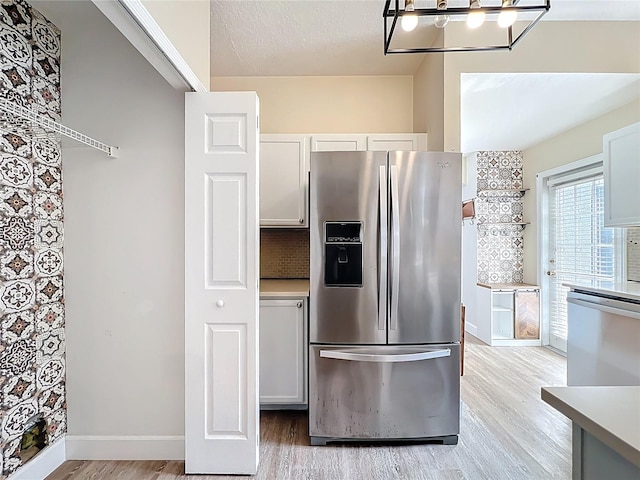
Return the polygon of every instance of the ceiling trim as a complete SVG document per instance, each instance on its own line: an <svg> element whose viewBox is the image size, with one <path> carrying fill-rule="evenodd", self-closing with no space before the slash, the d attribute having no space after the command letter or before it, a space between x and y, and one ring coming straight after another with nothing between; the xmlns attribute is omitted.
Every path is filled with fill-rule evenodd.
<svg viewBox="0 0 640 480"><path fill-rule="evenodd" d="M173 88L183 91L209 92L209 90L204 86L140 0L115 0L111 1L97 0L91 0L96 6L162 76Z"/></svg>

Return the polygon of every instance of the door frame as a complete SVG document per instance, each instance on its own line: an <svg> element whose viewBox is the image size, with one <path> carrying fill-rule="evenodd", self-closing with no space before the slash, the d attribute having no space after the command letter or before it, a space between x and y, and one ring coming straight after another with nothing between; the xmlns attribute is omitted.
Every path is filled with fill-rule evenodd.
<svg viewBox="0 0 640 480"><path fill-rule="evenodd" d="M549 193L547 185L548 180L552 177L574 171L584 170L602 165L603 159L601 153L540 172L536 176L536 204L538 225L536 246L537 250L537 282L540 287L540 298L541 340L543 346L550 346L550 333L548 300L549 292L549 277L545 273L548 267L550 255L549 248L549 235L550 231L549 220Z"/></svg>

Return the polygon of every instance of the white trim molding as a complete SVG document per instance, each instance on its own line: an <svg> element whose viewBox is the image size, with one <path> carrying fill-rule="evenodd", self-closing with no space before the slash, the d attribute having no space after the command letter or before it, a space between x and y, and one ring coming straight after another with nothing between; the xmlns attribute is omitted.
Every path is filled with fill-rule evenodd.
<svg viewBox="0 0 640 480"><path fill-rule="evenodd" d="M96 436L66 435L66 460L184 460L184 436Z"/></svg>
<svg viewBox="0 0 640 480"><path fill-rule="evenodd" d="M45 448L21 467L9 476L7 480L25 480L44 479L65 462L66 458L66 450L65 435L53 443Z"/></svg>
<svg viewBox="0 0 640 480"><path fill-rule="evenodd" d="M96 6L167 81L174 88L183 91L205 92L209 91L199 79L145 7L140 0L91 0Z"/></svg>

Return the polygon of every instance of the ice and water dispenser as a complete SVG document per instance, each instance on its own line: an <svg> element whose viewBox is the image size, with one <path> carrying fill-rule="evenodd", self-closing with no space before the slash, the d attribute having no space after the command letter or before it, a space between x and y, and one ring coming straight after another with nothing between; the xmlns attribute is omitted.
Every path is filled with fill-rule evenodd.
<svg viewBox="0 0 640 480"><path fill-rule="evenodd" d="M325 252L324 279L325 287L362 287L362 222L325 222L324 248Z"/></svg>

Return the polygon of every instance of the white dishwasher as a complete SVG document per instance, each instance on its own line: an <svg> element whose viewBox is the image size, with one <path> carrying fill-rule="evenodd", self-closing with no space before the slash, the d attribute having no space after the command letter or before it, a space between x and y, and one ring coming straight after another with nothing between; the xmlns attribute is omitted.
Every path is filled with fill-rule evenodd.
<svg viewBox="0 0 640 480"><path fill-rule="evenodd" d="M640 301L575 289L567 294L568 307L567 377L567 386L621 386L640 385Z"/></svg>

